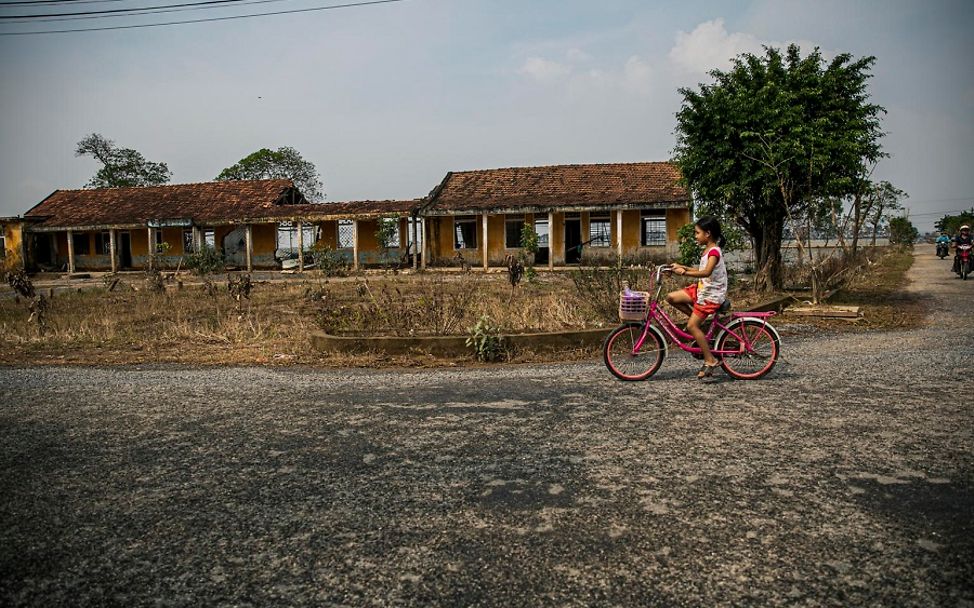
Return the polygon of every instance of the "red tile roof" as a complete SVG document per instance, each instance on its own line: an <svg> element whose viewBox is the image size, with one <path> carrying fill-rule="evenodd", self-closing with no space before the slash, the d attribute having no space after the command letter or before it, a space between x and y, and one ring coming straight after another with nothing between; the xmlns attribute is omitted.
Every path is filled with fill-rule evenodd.
<svg viewBox="0 0 974 608"><path fill-rule="evenodd" d="M26 213L25 218L44 219L34 226L38 228L144 225L150 220L171 219L191 219L196 223L213 223L233 221L270 214L292 201L302 203L306 200L288 179L273 180L225 181L145 187L114 188L56 191Z"/></svg>
<svg viewBox="0 0 974 608"><path fill-rule="evenodd" d="M451 214L461 212L483 212L499 210L537 211L602 207L616 208L635 207L683 207L692 200L689 194L679 183L681 176L675 164L667 162L642 162L636 163L595 164L524 167L456 172L449 173L438 188L431 193L427 211L433 214Z"/></svg>
<svg viewBox="0 0 974 608"><path fill-rule="evenodd" d="M411 199L407 200L356 201L330 202L281 206L270 211L264 217L282 219L301 219L309 221L332 219L339 217L353 219L386 216L408 216L422 203L424 199Z"/></svg>

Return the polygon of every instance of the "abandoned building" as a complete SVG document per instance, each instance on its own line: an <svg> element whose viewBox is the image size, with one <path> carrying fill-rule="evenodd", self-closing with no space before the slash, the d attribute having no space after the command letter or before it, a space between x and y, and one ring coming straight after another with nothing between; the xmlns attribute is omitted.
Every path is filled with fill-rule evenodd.
<svg viewBox="0 0 974 608"><path fill-rule="evenodd" d="M55 191L20 217L0 218L6 262L17 259L31 270L119 270L143 268L151 258L160 268L179 268L187 256L207 245L221 253L228 266L242 269L279 268L287 259L293 267L304 269L306 251L326 249L346 260L354 269L395 261L419 265L455 265L457 260L485 268L502 265L507 255L520 251L523 225L532 225L538 234L538 267L577 264L584 256L596 260L618 256L624 258L650 253L672 254L678 245L678 229L690 221L688 192L679 183L679 171L671 162L570 165L450 172L425 199L309 203L290 180L228 181L146 187Z"/></svg>
<svg viewBox="0 0 974 608"><path fill-rule="evenodd" d="M595 259L636 257L641 253L672 254L678 246L678 230L690 221L688 191L679 184L680 175L676 165L666 162L569 165L481 170L449 173L423 204L419 213L427 222L428 259L434 264L456 257L458 253L475 266L502 265L507 255L519 251L523 224L532 224L539 237L539 249L535 263L548 266L576 264L585 255Z"/></svg>

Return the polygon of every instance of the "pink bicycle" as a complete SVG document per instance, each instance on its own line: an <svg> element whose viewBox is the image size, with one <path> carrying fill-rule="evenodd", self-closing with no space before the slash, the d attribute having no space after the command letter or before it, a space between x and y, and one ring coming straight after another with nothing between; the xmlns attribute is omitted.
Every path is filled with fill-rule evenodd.
<svg viewBox="0 0 974 608"><path fill-rule="evenodd" d="M620 297L620 319L624 322L607 336L603 344L604 362L609 371L623 381L636 381L649 379L660 368L668 352L668 341L684 351L699 358L703 354L691 335L679 328L661 306L662 275L669 270L669 266L658 266L651 280L649 292L625 291ZM779 358L781 337L768 320L775 312L728 313L731 304L726 300L713 319L706 334L712 353L720 360L722 369L733 379L760 379L771 371ZM650 294L655 283L655 295Z"/></svg>

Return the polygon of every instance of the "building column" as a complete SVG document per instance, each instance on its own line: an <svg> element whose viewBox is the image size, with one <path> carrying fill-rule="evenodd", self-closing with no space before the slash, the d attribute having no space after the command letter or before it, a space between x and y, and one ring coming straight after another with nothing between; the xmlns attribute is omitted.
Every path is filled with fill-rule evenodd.
<svg viewBox="0 0 974 608"><path fill-rule="evenodd" d="M488 228L488 216L485 212L482 216L482 239L483 255L482 253L483 268L486 272L488 269L488 240L487 236Z"/></svg>
<svg viewBox="0 0 974 608"><path fill-rule="evenodd" d="M75 261L74 257L73 236L73 231L69 229L67 232L68 265L68 273L72 275L75 271Z"/></svg>
<svg viewBox="0 0 974 608"><path fill-rule="evenodd" d="M549 211L548 218L548 243L549 255L548 266L549 270L553 270L554 266L554 250L553 246L554 242L553 236L554 230L554 213Z"/></svg>
<svg viewBox="0 0 974 608"><path fill-rule="evenodd" d="M422 250L420 265L421 270L426 270L428 256L431 249L429 234L428 235L426 218L420 218L420 229L423 235Z"/></svg>
<svg viewBox="0 0 974 608"><path fill-rule="evenodd" d="M619 262L620 266L622 264L623 252L623 212L621 209L616 211L616 222L617 226L616 231Z"/></svg>
<svg viewBox="0 0 974 608"><path fill-rule="evenodd" d="M112 273L117 273L117 255L116 232L113 228L109 232L110 241L109 243L110 247L111 269Z"/></svg>
<svg viewBox="0 0 974 608"><path fill-rule="evenodd" d="M358 220L353 219L353 270L359 270L359 250L358 227Z"/></svg>
<svg viewBox="0 0 974 608"><path fill-rule="evenodd" d="M414 216L410 216L410 221L412 236L412 242L413 244L412 249L413 259L412 267L415 271L418 266L418 259L420 252L418 236L418 217Z"/></svg>
<svg viewBox="0 0 974 608"><path fill-rule="evenodd" d="M253 248L252 225L248 224L245 227L245 239L246 259L247 271L252 273L253 267Z"/></svg>
<svg viewBox="0 0 974 608"><path fill-rule="evenodd" d="M191 227L192 241L192 246L195 253L200 252L202 248L200 243L201 239L201 233L200 228L195 225Z"/></svg>
<svg viewBox="0 0 974 608"><path fill-rule="evenodd" d="M303 272L304 268L304 256L303 251L304 247L303 238L303 222L297 222L297 226L298 252L298 268L299 272Z"/></svg>

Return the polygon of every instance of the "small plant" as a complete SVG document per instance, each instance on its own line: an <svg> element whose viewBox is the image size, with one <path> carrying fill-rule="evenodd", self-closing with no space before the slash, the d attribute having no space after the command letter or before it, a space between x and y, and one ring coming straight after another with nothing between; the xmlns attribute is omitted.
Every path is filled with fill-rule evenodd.
<svg viewBox="0 0 974 608"><path fill-rule="evenodd" d="M195 275L201 277L221 271L224 267L224 259L214 248L204 244L198 251L193 253L186 257L185 263L187 268Z"/></svg>
<svg viewBox="0 0 974 608"><path fill-rule="evenodd" d="M28 323L36 323L39 333L43 334L46 328L46 314L49 308L49 300L37 292L26 270L22 268L4 269L3 273L7 282L19 296L25 298L29 314Z"/></svg>
<svg viewBox="0 0 974 608"><path fill-rule="evenodd" d="M501 330L496 326L494 326L487 315L483 315L474 327L470 329L469 336L466 341L466 346L473 348L476 357L479 361L490 362L499 360L505 352L503 341L499 334Z"/></svg>
<svg viewBox="0 0 974 608"><path fill-rule="evenodd" d="M244 299L250 300L250 295L253 288L253 282L250 274L247 274L235 277L228 277L228 292L230 296L236 303L238 311L240 310L242 303Z"/></svg>
<svg viewBox="0 0 974 608"><path fill-rule="evenodd" d="M319 241L312 250L314 259L318 268L325 277L343 277L348 275L349 271L349 263L343 255L329 247L324 245Z"/></svg>

